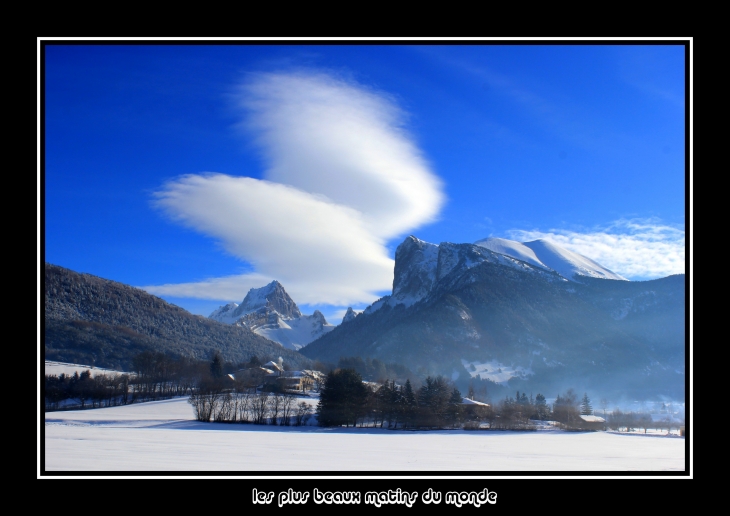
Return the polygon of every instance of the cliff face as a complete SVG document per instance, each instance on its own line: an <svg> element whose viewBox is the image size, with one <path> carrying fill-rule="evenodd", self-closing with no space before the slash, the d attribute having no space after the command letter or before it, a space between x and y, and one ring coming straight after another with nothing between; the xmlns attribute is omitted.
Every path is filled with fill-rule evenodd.
<svg viewBox="0 0 730 516"><path fill-rule="evenodd" d="M360 356L401 363L413 370L446 375L454 379L486 381L513 390L555 393L569 387L619 395L653 395L684 397L685 327L685 287L684 274L640 283L585 276L570 281L556 272L476 245L444 243L437 246L410 237L397 249L393 295L378 301L359 316L303 348L302 353L314 359L336 362L340 356Z"/></svg>

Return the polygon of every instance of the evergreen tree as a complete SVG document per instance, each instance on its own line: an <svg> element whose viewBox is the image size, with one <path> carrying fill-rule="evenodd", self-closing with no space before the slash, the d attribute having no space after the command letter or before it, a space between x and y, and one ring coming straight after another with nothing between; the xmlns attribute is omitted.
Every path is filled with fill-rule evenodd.
<svg viewBox="0 0 730 516"><path fill-rule="evenodd" d="M414 424L417 410L417 401L415 393L413 390L410 380L407 380L402 390L403 410L403 418L404 426L409 427Z"/></svg>
<svg viewBox="0 0 730 516"><path fill-rule="evenodd" d="M447 412L447 420L449 424L454 425L460 424L462 421L463 410L462 401L462 396L459 390L455 386L449 399L449 404Z"/></svg>
<svg viewBox="0 0 730 516"><path fill-rule="evenodd" d="M219 378L223 376L223 367L222 360L218 352L216 352L210 365L210 371L213 378Z"/></svg>
<svg viewBox="0 0 730 516"><path fill-rule="evenodd" d="M585 392L581 402L581 415L591 415L593 414L593 410L591 405L590 400L586 393Z"/></svg>
<svg viewBox="0 0 730 516"><path fill-rule="evenodd" d="M547 420L550 416L550 410L546 402L545 396L539 393L535 398L535 411L536 419L541 420Z"/></svg>
<svg viewBox="0 0 730 516"><path fill-rule="evenodd" d="M361 375L353 369L338 369L328 373L320 394L320 400L317 407L317 415L320 426L327 426L356 425L358 419L364 416L369 395L367 387L363 384Z"/></svg>
<svg viewBox="0 0 730 516"><path fill-rule="evenodd" d="M553 406L553 416L555 420L561 423L566 427L571 428L576 426L580 422L580 417L579 403L576 394L572 388L566 391L562 396L558 395Z"/></svg>
<svg viewBox="0 0 730 516"><path fill-rule="evenodd" d="M446 422L446 413L450 396L449 387L446 379L440 375L435 378L428 376L425 381L425 384L418 390L419 422L420 425L432 427L442 427Z"/></svg>

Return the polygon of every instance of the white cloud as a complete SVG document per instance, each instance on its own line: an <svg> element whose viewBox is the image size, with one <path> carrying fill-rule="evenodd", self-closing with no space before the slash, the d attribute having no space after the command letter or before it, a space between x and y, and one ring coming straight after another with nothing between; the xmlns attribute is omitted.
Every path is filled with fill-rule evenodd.
<svg viewBox="0 0 730 516"><path fill-rule="evenodd" d="M255 133L269 163L265 178L278 183L291 185L310 193L324 195L336 203L350 207L361 212L372 233L384 238L395 237L413 228L434 220L443 202L440 180L431 173L419 150L404 131L403 124L404 115L395 104L382 95L323 74L261 74L241 88L241 105L250 115L245 126Z"/></svg>
<svg viewBox="0 0 730 516"><path fill-rule="evenodd" d="M247 112L245 127L253 131L268 163L263 180L212 173L182 176L164 185L156 194L155 204L171 219L219 240L228 252L251 264L257 272L191 283L142 287L152 294L240 301L250 287L259 287L277 278L298 303L345 305L373 302L383 290L391 290L394 261L388 257L387 241L435 219L444 201L441 182L429 169L416 146L403 129L402 114L392 101L365 88L321 74L260 74L240 88L240 104Z"/></svg>
<svg viewBox="0 0 730 516"><path fill-rule="evenodd" d="M209 279L204 281L185 283L166 284L153 286L140 287L157 295L174 297L219 300L223 299L241 301L246 292L252 288L258 288L271 282L273 278L258 273L249 273Z"/></svg>
<svg viewBox="0 0 730 516"><path fill-rule="evenodd" d="M666 225L655 219L621 219L607 226L585 231L576 231L552 229L548 231L532 230L511 230L507 232L510 238L523 242L539 239L545 239L567 249L588 257L611 270L629 279L636 280L652 279L685 272L685 232L682 228Z"/></svg>

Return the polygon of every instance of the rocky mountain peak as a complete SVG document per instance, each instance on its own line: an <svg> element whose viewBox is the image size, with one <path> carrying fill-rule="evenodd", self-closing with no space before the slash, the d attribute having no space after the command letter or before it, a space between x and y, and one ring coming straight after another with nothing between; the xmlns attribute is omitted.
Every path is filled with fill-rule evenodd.
<svg viewBox="0 0 730 516"><path fill-rule="evenodd" d="M232 318L237 318L248 313L256 311L263 307L267 307L270 310L278 312L283 318L298 318L302 315L296 304L278 281L275 280L265 286L260 288L251 288L242 302L231 314Z"/></svg>
<svg viewBox="0 0 730 516"><path fill-rule="evenodd" d="M342 323L345 323L355 319L357 315L351 307L348 307L347 311L344 317L343 318Z"/></svg>
<svg viewBox="0 0 730 516"><path fill-rule="evenodd" d="M391 303L401 303L409 306L426 296L433 286L435 281L435 274L439 251L439 246L420 240L413 236L409 236L396 248L393 289L393 294L391 298Z"/></svg>
<svg viewBox="0 0 730 516"><path fill-rule="evenodd" d="M326 325L328 324L323 314L319 310L315 310L312 315L312 319L321 325Z"/></svg>

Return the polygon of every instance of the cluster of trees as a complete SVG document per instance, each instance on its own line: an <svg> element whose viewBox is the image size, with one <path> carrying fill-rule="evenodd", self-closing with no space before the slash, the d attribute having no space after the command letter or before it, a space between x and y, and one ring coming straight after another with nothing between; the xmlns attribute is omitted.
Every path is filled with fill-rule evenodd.
<svg viewBox="0 0 730 516"><path fill-rule="evenodd" d="M232 388L223 387L221 382L211 381L202 383L199 388L190 395L188 401L193 407L197 421L211 422L267 424L289 426L300 426L306 423L313 413L311 405L304 401L297 402L298 398L292 394L276 392L258 392L254 389L239 384Z"/></svg>
<svg viewBox="0 0 730 516"><path fill-rule="evenodd" d="M427 377L419 388L414 389L409 379L400 386L390 379L375 389L368 388L359 373L353 369L335 369L327 374L320 396L317 412L319 424L323 426L371 426L391 428L448 428L459 427L476 429L484 426L494 429L535 429L535 420L555 420L562 427L568 429L588 428L580 416L592 413L592 408L587 394L579 401L577 394L571 389L556 398L551 408L544 395L538 394L534 397L517 391L515 398L509 396L495 405L464 403L461 392L452 382L441 376ZM474 389L470 386L468 397L474 400Z"/></svg>
<svg viewBox="0 0 730 516"><path fill-rule="evenodd" d="M44 381L45 410L58 410L64 400L71 400L82 408L94 408L108 406L114 406L128 403L137 396L133 386L130 393L130 376L125 374L103 374L92 376L90 370L85 370L80 375L77 371L72 375L46 375Z"/></svg>
<svg viewBox="0 0 730 516"><path fill-rule="evenodd" d="M452 427L463 422L462 396L458 389L442 376L428 377L419 389L414 390L409 379L401 386L392 381L386 381L377 389L368 388L359 373L353 369L336 369L328 373L321 391L317 411L318 421L321 426L375 426L393 428L441 428Z"/></svg>
<svg viewBox="0 0 730 516"><path fill-rule="evenodd" d="M144 351L135 355L131 360L132 372L128 374L99 374L92 376L90 369L73 375L45 375L44 386L45 410L50 411L62 408L93 408L169 398L176 396L186 396L210 385L220 383L219 388L230 382L223 372L245 368L255 368L263 363L261 359L253 355L249 361L236 364L223 361L219 354L215 354L211 361L200 360L166 354L161 352ZM263 373L243 378L236 384L236 388L249 390L262 382Z"/></svg>
<svg viewBox="0 0 730 516"><path fill-rule="evenodd" d="M684 421L673 419L670 414L661 419L654 420L650 414L646 413L630 411L624 412L617 408L607 416L607 426L610 430L631 432L639 429L643 429L645 433L650 428L660 431L666 430L669 434L674 429L678 429L684 425Z"/></svg>

